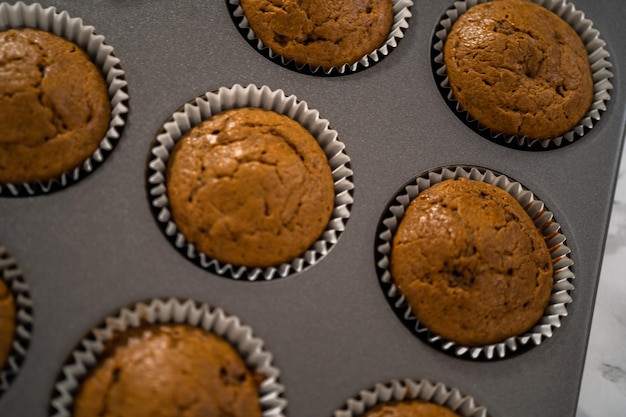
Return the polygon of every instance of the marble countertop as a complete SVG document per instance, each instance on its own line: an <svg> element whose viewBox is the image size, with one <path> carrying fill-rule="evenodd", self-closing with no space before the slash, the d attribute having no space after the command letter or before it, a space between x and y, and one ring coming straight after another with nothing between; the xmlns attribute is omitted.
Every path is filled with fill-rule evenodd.
<svg viewBox="0 0 626 417"><path fill-rule="evenodd" d="M612 211L594 312L577 413L576 417L626 417L626 275L623 261L626 257L626 147L622 157Z"/></svg>

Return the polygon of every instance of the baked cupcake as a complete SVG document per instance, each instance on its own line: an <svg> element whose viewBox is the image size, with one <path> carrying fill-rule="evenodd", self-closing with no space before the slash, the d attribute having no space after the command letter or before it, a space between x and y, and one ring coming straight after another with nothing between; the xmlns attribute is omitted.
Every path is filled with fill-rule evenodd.
<svg viewBox="0 0 626 417"><path fill-rule="evenodd" d="M434 32L432 48L432 66L436 81L449 106L463 122L480 135L496 143L524 150L553 149L569 144L588 134L600 119L611 98L612 79L610 56L598 31L590 20L570 3L558 0L539 1L503 0L465 0L455 2L446 10Z"/></svg>
<svg viewBox="0 0 626 417"><path fill-rule="evenodd" d="M76 396L73 417L92 417L104 415L153 416L197 416L226 415L234 417L261 417L261 410L258 393L258 380L262 381L264 377L255 378L233 347L215 334L187 325L147 325L131 329L117 335L108 343L98 365L88 374Z"/></svg>
<svg viewBox="0 0 626 417"><path fill-rule="evenodd" d="M0 76L0 130L4 133L0 140L0 196L19 197L45 194L63 189L88 176L110 155L121 137L128 113L128 99L127 82L119 60L102 35L95 33L95 27L83 24L82 18L72 17L65 11L58 12L54 7L43 8L39 3L28 4L17 2L13 4L3 3L0 9L0 64L3 70Z"/></svg>
<svg viewBox="0 0 626 417"><path fill-rule="evenodd" d="M0 278L0 370L4 367L12 348L16 324L16 319L15 315L16 309L14 299L12 293L4 281Z"/></svg>
<svg viewBox="0 0 626 417"><path fill-rule="evenodd" d="M362 417L459 417L459 415L449 409L438 404L419 400L414 400L412 401L394 402L384 403L380 404L366 412Z"/></svg>
<svg viewBox="0 0 626 417"><path fill-rule="evenodd" d="M550 298L553 281L552 261L546 243L532 220L516 200L504 190L487 183L461 178L438 183L423 191L411 202L394 236L391 254L391 274L398 289L405 297L417 319L433 332L456 343L468 346L481 346L495 343L523 333L533 327L542 316Z"/></svg>
<svg viewBox="0 0 626 417"><path fill-rule="evenodd" d="M342 408L333 412L333 417L484 417L488 415L486 407L476 403L474 398L461 392L456 388L450 388L439 382L434 383L426 380L403 379L380 383L369 389L360 391L355 397L349 399Z"/></svg>
<svg viewBox="0 0 626 417"><path fill-rule="evenodd" d="M504 175L483 168L471 166L451 166L429 170L413 178L394 195L383 212L376 239L376 264L382 290L393 311L414 335L431 346L454 356L469 359L499 359L527 351L553 336L567 314L567 305L572 302L573 279L571 251L565 243L566 239L553 215L531 191Z"/></svg>
<svg viewBox="0 0 626 417"><path fill-rule="evenodd" d="M338 134L320 114L295 96L263 86L237 84L232 87L224 87L195 98L180 108L165 122L152 143L146 175L150 204L157 223L172 245L185 257L207 271L229 278L252 281L286 277L318 263L334 246L345 229L353 200L352 168L344 145L338 138Z"/></svg>
<svg viewBox="0 0 626 417"><path fill-rule="evenodd" d="M300 255L319 238L327 226L334 204L334 183L326 155L310 132L288 116L260 108L238 108L219 113L192 128L176 145L169 159L167 174L167 189L173 220L188 242L210 257L225 263L263 268L281 264Z"/></svg>
<svg viewBox="0 0 626 417"><path fill-rule="evenodd" d="M4 246L0 245L0 396L9 389L13 381L17 376L28 352L33 326L33 306L29 288L16 261L12 257Z"/></svg>
<svg viewBox="0 0 626 417"><path fill-rule="evenodd" d="M332 1L328 0L284 1L279 3L267 0L228 0L233 20L242 34L254 48L267 57L293 70L316 75L344 75L367 68L383 59L395 48L403 37L410 17L413 0L350 0Z"/></svg>
<svg viewBox="0 0 626 417"><path fill-rule="evenodd" d="M169 299L150 299L124 308L107 317L78 343L59 372L50 401L50 416L92 417L106 415L142 417L140 416L200 416L283 417L286 401L283 396L284 387L279 381L279 371L272 363L272 355L264 347L264 342L254 335L250 327L242 324L236 316L226 314L223 310L190 300Z"/></svg>
<svg viewBox="0 0 626 417"><path fill-rule="evenodd" d="M531 139L549 139L563 134L574 128L587 112L592 102L593 92L593 81L587 52L583 43L576 31L562 19L542 6L526 0L498 0L476 5L460 16L449 33L444 48L444 59L451 89L460 106L482 125L490 128L493 132L527 137Z"/></svg>
<svg viewBox="0 0 626 417"><path fill-rule="evenodd" d="M45 31L29 28L7 30L0 33L0 65L4 68L0 75L0 129L3 133L0 139L0 183L28 183L46 181L74 169L95 152L108 130L111 114L107 85L100 71L81 48L68 40Z"/></svg>

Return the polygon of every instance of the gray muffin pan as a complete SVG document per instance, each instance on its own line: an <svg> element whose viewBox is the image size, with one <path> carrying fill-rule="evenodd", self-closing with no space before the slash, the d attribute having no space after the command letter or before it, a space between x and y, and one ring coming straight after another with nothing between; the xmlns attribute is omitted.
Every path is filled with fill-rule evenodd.
<svg viewBox="0 0 626 417"><path fill-rule="evenodd" d="M191 298L221 308L250 326L272 354L285 390L287 416L312 417L328 416L361 390L396 378L425 379L457 388L486 407L492 417L574 416L624 134L626 98L621 87L626 65L622 43L626 36L621 3L609 0L578 0L574 3L594 24L606 42L614 75L610 103L598 124L580 140L559 149L531 152L504 147L475 133L453 113L438 90L431 68L431 38L440 17L453 1L417 1L407 31L395 50L379 63L358 73L335 77L312 76L287 69L261 55L240 35L225 0L77 1L41 1L84 20L113 46L127 77L131 111L121 140L107 160L92 174L60 192L34 197L0 198L0 241L17 261L31 290L34 320L31 343L18 376L0 399L0 417L45 417L58 373L78 341L105 317L130 304L155 297ZM338 133L350 157L355 189L350 218L335 247L316 265L284 278L257 282L243 282L221 277L198 267L176 251L158 227L148 202L145 173L150 145L165 120L183 104L203 93L236 84L266 86L296 96L318 111ZM382 211L399 188L416 175L432 168L457 164L478 166L503 173L532 190L554 215L570 247L575 288L567 315L551 338L521 354L492 362L455 358L417 339L394 314L380 288L375 262L375 237Z"/></svg>

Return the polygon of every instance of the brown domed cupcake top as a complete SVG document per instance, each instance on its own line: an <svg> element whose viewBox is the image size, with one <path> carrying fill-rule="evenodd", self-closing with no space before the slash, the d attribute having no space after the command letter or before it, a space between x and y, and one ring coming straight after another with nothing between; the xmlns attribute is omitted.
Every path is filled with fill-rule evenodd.
<svg viewBox="0 0 626 417"><path fill-rule="evenodd" d="M444 59L451 89L462 108L482 125L491 128L494 133L524 136L534 139L551 139L572 130L589 110L593 95L593 83L588 56L583 42L571 26L555 14L540 5L524 0L498 0L476 5L460 16L451 29L444 46Z"/></svg>
<svg viewBox="0 0 626 417"><path fill-rule="evenodd" d="M222 112L192 128L176 145L168 162L167 188L173 219L181 233L203 253L222 262L251 267L268 267L289 261L301 254L320 237L327 225L334 206L334 184L328 160L315 138L301 125L287 116L259 108L242 108Z"/></svg>
<svg viewBox="0 0 626 417"><path fill-rule="evenodd" d="M14 340L16 312L14 298L11 291L3 280L0 278L0 371L4 365L11 351L13 340Z"/></svg>
<svg viewBox="0 0 626 417"><path fill-rule="evenodd" d="M553 279L551 256L542 235L521 205L507 192L495 186L475 180L459 179L443 181L424 190L410 203L394 237L391 255L391 273L396 285L420 322L432 332L448 340L467 346L481 346L502 341L527 331L541 318L550 298Z"/></svg>
<svg viewBox="0 0 626 417"><path fill-rule="evenodd" d="M154 416L171 417L179 416L196 417L223 415L234 417L260 417L261 413L256 376L252 375L231 345L216 335L195 327L173 325L151 325L128 330L114 338L97 365L85 379L75 399L74 417L117 416L150 417Z"/></svg>
<svg viewBox="0 0 626 417"><path fill-rule="evenodd" d="M298 66L309 64L312 69L322 66L327 69L353 63L381 46L385 41L390 31L393 19L393 6L391 0L286 0L279 2L268 0L240 0L240 4L252 30L259 39L276 53L281 55L287 60L294 60Z"/></svg>
<svg viewBox="0 0 626 417"><path fill-rule="evenodd" d="M366 412L362 417L459 417L459 415L448 408L437 404L419 400L413 400L411 401L405 401L391 402L380 404Z"/></svg>
<svg viewBox="0 0 626 417"><path fill-rule="evenodd" d="M25 28L0 32L0 146L0 183L25 183L52 179L78 166L94 152L106 133L110 118L110 106L106 84L99 70L79 47L67 40L44 31Z"/></svg>

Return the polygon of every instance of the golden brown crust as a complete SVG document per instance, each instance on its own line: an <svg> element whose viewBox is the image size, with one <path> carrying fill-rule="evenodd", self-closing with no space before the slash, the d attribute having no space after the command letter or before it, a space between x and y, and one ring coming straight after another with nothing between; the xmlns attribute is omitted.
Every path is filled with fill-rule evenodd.
<svg viewBox="0 0 626 417"><path fill-rule="evenodd" d="M16 311L14 299L12 293L4 281L0 278L0 370L2 369L8 357L11 350L15 332L15 327Z"/></svg>
<svg viewBox="0 0 626 417"><path fill-rule="evenodd" d="M593 95L593 82L587 53L583 42L571 26L555 14L537 4L523 0L499 0L474 6L458 18L448 36L444 48L444 58L452 91L462 108L482 124L497 133L526 136L532 139L551 139L572 130L589 110Z"/></svg>
<svg viewBox="0 0 626 417"><path fill-rule="evenodd" d="M177 143L168 163L167 187L173 219L182 234L202 252L222 262L253 267L266 267L286 262L303 253L325 230L334 206L334 185L327 158L315 139L305 128L289 117L259 108L245 108L226 111L216 115L193 128Z"/></svg>
<svg viewBox="0 0 626 417"><path fill-rule="evenodd" d="M150 416L175 417L181 416L194 417L225 415L236 417L261 417L261 412L257 386L253 376L232 346L218 336L198 328L185 325L152 325L130 330L119 336L108 346L104 356L83 383L75 401L74 417Z"/></svg>
<svg viewBox="0 0 626 417"><path fill-rule="evenodd" d="M0 183L23 183L47 180L58 176L78 166L95 151L106 133L110 118L110 106L106 84L98 69L78 46L58 36L37 29L13 29L0 33L0 143Z"/></svg>
<svg viewBox="0 0 626 417"><path fill-rule="evenodd" d="M480 346L497 342L523 333L533 326L542 316L550 297L553 280L551 256L542 235L526 212L511 195L495 186L474 180L459 179L441 182L423 191L411 202L394 237L391 258L391 273L398 288L405 296L414 314L425 327L444 338L466 346Z"/></svg>
<svg viewBox="0 0 626 417"><path fill-rule="evenodd" d="M382 45L385 41L390 31L393 19L392 0L240 0L240 4L252 30L259 39L276 53L301 65L308 64L313 68L321 66L327 69L353 63Z"/></svg>
<svg viewBox="0 0 626 417"><path fill-rule="evenodd" d="M391 402L380 404L366 412L362 417L459 417L459 415L448 408L434 403L418 400L413 400L411 401L405 401Z"/></svg>

